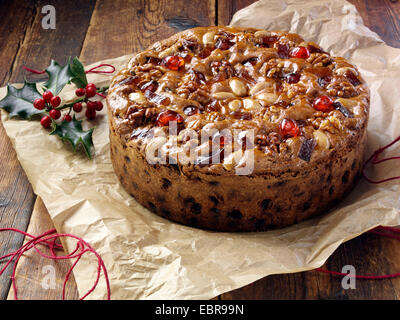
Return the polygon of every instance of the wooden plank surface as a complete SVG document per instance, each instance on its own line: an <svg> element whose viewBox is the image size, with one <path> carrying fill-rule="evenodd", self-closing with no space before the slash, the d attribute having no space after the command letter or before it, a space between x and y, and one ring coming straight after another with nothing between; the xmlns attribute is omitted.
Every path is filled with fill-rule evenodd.
<svg viewBox="0 0 400 320"><path fill-rule="evenodd" d="M69 56L79 55L86 33L94 6L94 2L73 0L67 2L62 0L42 1L0 1L0 8L1 18L0 31L3 37L1 43L2 48L0 58L2 86L9 82L22 82L25 74L21 66L25 65L33 68L42 69L49 65L50 60L54 59L64 63ZM23 230L27 228L36 197L18 161L10 141L5 132L2 124L0 124L0 159L2 167L0 174L0 227L12 227ZM0 255L13 251L20 247L24 238L19 234L7 232L0 234ZM46 4L56 6L57 26L55 30L44 30L41 26L41 7ZM0 299L6 299L10 286L10 280L11 268L0 278ZM26 262L27 267L31 269L30 262ZM25 298L32 298L35 296L25 296Z"/></svg>
<svg viewBox="0 0 400 320"><path fill-rule="evenodd" d="M32 1L22 2L4 1L0 2L0 31L7 39L0 44L0 77L3 86L7 81L19 81L23 79L22 64L42 70L51 58L64 62L69 55L78 55L84 63L89 64L101 59L114 57L139 51L156 41L184 28L199 25L227 24L236 11L252 3L252 0L166 1L125 1L121 0L111 1L104 0L90 1ZM376 281L357 281L357 290L342 290L341 279L311 271L294 274L270 276L237 290L221 295L218 299L400 299L400 279ZM38 198L33 208L35 197L1 125L0 126L0 160L5 170L0 171L0 227L14 227L25 230L33 234L39 234L53 227L43 203ZM339 271L343 265L354 265L358 273L383 274L398 270L400 263L396 241L367 234L343 244L326 263L326 268ZM360 12L366 25L376 32L390 45L400 48L400 3L387 0L352 0ZM57 290L45 290L41 287L42 269L49 261L28 254L19 264L17 269L19 296L23 299L60 299L61 285L69 264L55 264L57 279ZM57 30L43 30L40 26L41 15L40 8L45 4L53 4L57 11ZM10 234L0 234L0 255L20 246L23 241L22 237ZM0 299L13 297L8 274L0 277ZM69 299L78 299L76 287L72 281L66 294ZM33 209L32 219L28 221Z"/></svg>

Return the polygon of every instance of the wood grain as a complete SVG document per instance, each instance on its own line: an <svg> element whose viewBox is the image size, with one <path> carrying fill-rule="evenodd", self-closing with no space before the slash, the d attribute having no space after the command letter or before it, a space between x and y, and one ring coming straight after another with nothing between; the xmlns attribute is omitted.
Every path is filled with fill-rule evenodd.
<svg viewBox="0 0 400 320"><path fill-rule="evenodd" d="M98 0L96 5L83 47L80 57L84 63L89 64L102 59L116 57L123 55L141 51L154 42L174 34L177 30L171 22L178 19L188 19L194 21L199 25L213 25L215 22L215 4L213 0L207 1L186 1L182 0L178 1L164 0L157 1L121 0L110 1Z"/></svg>
<svg viewBox="0 0 400 320"><path fill-rule="evenodd" d="M18 299L23 300L46 300L61 299L64 280L70 266L70 261L51 260L43 258L32 249L25 254L18 264L16 272ZM28 233L35 235L39 235L54 228L54 226L49 214L41 199L38 197L34 207L30 223L28 227ZM67 283L65 299L69 300L78 299L78 293L73 275ZM48 285L51 283L45 278L50 276L49 268L53 268L55 277L55 286L49 289L43 288L42 282ZM13 301L14 297L14 291L12 285L7 298ZM42 245L39 249L45 253L50 254L49 250ZM58 252L59 256L63 252Z"/></svg>
<svg viewBox="0 0 400 320"><path fill-rule="evenodd" d="M54 1L0 1L0 15L1 19L0 32L6 38L1 43L2 49L0 53L0 74L3 86L7 82L15 82L22 81L24 77L22 66L25 65L42 70L48 65L51 58L64 63L70 55L79 55L80 50L85 36L94 4L89 1L68 1L56 0ZM20 165L10 141L5 132L2 124L0 124L0 159L2 167L0 174L0 227L12 227L26 231L33 208L34 202L36 198L23 170ZM16 233L0 233L0 255L13 251L20 247L23 241L24 237ZM55 30L44 30L41 26L41 20L43 16L40 9L44 4L50 4L56 7L57 24ZM6 298L10 285L10 277L11 269L9 268L0 279L0 299ZM75 14L71 12L70 7L75 9ZM28 262L26 267L31 268Z"/></svg>

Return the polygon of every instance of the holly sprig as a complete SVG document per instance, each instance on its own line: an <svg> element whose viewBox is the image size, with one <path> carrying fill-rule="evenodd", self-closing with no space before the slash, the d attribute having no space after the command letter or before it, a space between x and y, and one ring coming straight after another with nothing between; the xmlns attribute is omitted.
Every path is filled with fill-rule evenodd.
<svg viewBox="0 0 400 320"><path fill-rule="evenodd" d="M79 113L86 108L85 115L88 121L96 118L96 112L103 110L103 105L101 101L95 101L89 100L97 94L102 95L108 88L97 88L95 84L88 82L83 64L82 64L76 56L74 59L69 58L66 64L62 65L53 60L43 73L47 73L48 79L39 88L42 93L38 91L38 84L25 80L22 88L17 88L8 83L7 88L7 94L0 102L0 108L6 111L12 119L15 117L28 120L38 120L40 115L40 122L43 127L50 130L50 135L57 135L63 141L69 141L74 150L81 146L90 159L94 149L92 137L94 127L86 131L82 129L82 120L77 120L74 113ZM61 92L66 85L73 83L77 88L75 91L76 99L72 102L63 104L58 94Z"/></svg>

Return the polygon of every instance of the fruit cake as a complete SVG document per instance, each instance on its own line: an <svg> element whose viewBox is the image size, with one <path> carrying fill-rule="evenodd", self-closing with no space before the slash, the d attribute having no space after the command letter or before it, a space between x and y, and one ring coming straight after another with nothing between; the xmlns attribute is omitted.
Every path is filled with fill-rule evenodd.
<svg viewBox="0 0 400 320"><path fill-rule="evenodd" d="M369 91L357 68L343 58L332 56L315 43L306 41L296 34L278 31L216 26L190 29L158 42L136 55L112 80L107 98L112 164L122 185L139 203L154 213L181 224L217 231L261 231L290 225L327 211L351 191L361 171L366 143L369 108ZM234 135L220 134L233 131L240 133ZM251 168L244 174L238 169Z"/></svg>

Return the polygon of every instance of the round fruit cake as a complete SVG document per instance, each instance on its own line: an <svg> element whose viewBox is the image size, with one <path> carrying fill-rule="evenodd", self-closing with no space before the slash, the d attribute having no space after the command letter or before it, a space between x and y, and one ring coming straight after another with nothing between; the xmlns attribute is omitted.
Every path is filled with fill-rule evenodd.
<svg viewBox="0 0 400 320"><path fill-rule="evenodd" d="M260 231L287 226L328 210L351 191L362 168L369 109L369 90L355 67L343 58L332 56L315 43L305 41L297 34L248 28L234 28L217 26L190 29L158 42L132 58L128 65L113 78L107 98L112 163L122 185L141 204L153 212L168 219L190 226L220 231Z"/></svg>

